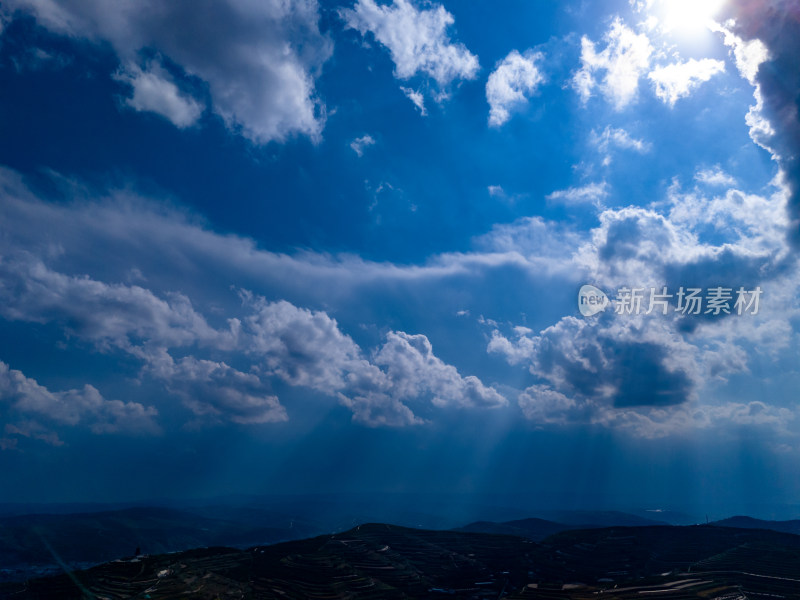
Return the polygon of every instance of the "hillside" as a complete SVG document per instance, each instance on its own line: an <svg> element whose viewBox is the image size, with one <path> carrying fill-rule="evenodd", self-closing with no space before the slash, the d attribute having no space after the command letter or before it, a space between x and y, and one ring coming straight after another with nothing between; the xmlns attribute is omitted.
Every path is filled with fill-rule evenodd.
<svg viewBox="0 0 800 600"><path fill-rule="evenodd" d="M148 597L154 600L173 598L309 598L314 599L487 598L588 600L604 589L614 589L613 598L627 600L653 594L664 600L757 596L800 599L800 537L771 531L708 526L677 527L661 526L568 531L554 535L540 544L515 536L445 531L428 531L372 523L342 533L244 550L213 548L113 562L74 574L42 579L5 587L4 598L70 599L90 595L112 599Z"/></svg>

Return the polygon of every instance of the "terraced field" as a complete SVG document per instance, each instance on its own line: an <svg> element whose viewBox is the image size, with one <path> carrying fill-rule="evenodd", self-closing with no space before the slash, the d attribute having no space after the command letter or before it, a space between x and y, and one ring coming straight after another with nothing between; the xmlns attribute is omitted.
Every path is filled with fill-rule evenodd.
<svg viewBox="0 0 800 600"><path fill-rule="evenodd" d="M386 600L413 598L498 598L556 600L625 600L653 598L660 600L689 600L800 599L800 536L767 531L709 527L626 527L563 532L538 543L514 536L444 531L418 530L372 523L343 533L245 550L213 548L117 561L74 574L35 580L0 593L3 598L43 600L93 598L113 600L128 598L161 600L182 598L217 599L249 598Z"/></svg>

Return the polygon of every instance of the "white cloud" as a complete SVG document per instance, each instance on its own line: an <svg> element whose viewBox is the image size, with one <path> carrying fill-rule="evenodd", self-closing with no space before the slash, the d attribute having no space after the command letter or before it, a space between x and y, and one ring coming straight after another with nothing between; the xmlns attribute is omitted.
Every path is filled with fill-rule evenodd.
<svg viewBox="0 0 800 600"><path fill-rule="evenodd" d="M41 260L25 252L15 257L0 257L0 298L2 302L0 314L7 319L40 322L56 321L62 324L68 333L93 342L101 349L116 348L144 357L149 349L139 344L137 340L146 339L153 345L179 347L196 343L223 344L225 335L210 327L204 318L194 310L188 298L180 294L171 294L168 300L160 298L145 288L118 284L108 284L85 277L71 276L50 269Z"/></svg>
<svg viewBox="0 0 800 600"><path fill-rule="evenodd" d="M754 88L755 105L751 106L745 118L746 123L750 129L749 134L752 140L775 156L779 156L774 146L774 140L776 132L771 123L764 113L764 101L761 88L757 78L761 64L771 59L770 54L765 44L759 39L744 40L732 32L729 27L733 27L734 23L727 23L728 27L717 26L714 30L723 33L725 45L732 49L736 66L740 73Z"/></svg>
<svg viewBox="0 0 800 600"><path fill-rule="evenodd" d="M268 386L271 377L335 397L354 412L354 419L369 425L405 425L422 423L407 404L428 401L435 406L493 406L506 402L496 391L472 376L463 377L433 354L432 346L425 336L392 331L372 363L351 337L341 331L336 321L323 311L312 311L284 301L270 302L242 291L245 315L230 316L221 328L213 327L193 306L186 295L171 293L165 299L142 286L106 283L84 276L71 276L54 270L26 251L0 259L0 315L10 320L57 324L69 335L92 343L99 352L124 351L143 362L142 374L161 382L201 421L250 424L285 421L288 415ZM239 371L225 362L197 357L203 351L250 362L250 372ZM178 360L171 354L176 350L183 356Z"/></svg>
<svg viewBox="0 0 800 600"><path fill-rule="evenodd" d="M199 359L189 356L176 361L164 350L158 360L151 362L148 371L163 381L169 391L181 397L185 406L201 420L212 421L228 421L241 424L255 424L288 421L287 412L274 394L269 393L268 388L257 374L238 371L225 363Z"/></svg>
<svg viewBox="0 0 800 600"><path fill-rule="evenodd" d="M6 424L3 437L0 441L0 449L15 447L19 436L32 437L56 445L62 444L54 427L86 425L94 434L123 432L140 433L155 433L159 430L153 418L158 414L154 407L147 407L139 403L105 399L96 388L87 384L81 389L75 389L59 392L52 392L18 370L10 369L6 363L0 361L0 415Z"/></svg>
<svg viewBox="0 0 800 600"><path fill-rule="evenodd" d="M339 329L337 322L323 312L299 308L285 301L267 302L260 298L248 297L247 302L255 308L254 314L243 321L242 349L263 360L267 373L277 376L291 384L308 387L327 394L335 394L343 404L354 411L354 419L368 425L406 425L422 423L407 404L428 397L435 406L500 406L506 402L502 396L473 376L462 377L454 367L445 363L433 354L432 346L426 336L389 331L384 343L369 361L356 343Z"/></svg>
<svg viewBox="0 0 800 600"><path fill-rule="evenodd" d="M150 111L165 117L177 127L182 128L188 127L196 123L204 110L204 106L189 95L182 93L168 73L158 64L153 62L143 70L135 64L129 65L128 69L118 72L116 78L130 85L134 91L132 97L126 99L126 104L137 111Z"/></svg>
<svg viewBox="0 0 800 600"><path fill-rule="evenodd" d="M732 49L736 66L740 73L750 84L755 86L757 82L756 77L761 64L770 58L768 49L760 39L753 39L746 41L733 33L728 27L717 24L714 24L714 31L722 33L725 45Z"/></svg>
<svg viewBox="0 0 800 600"><path fill-rule="evenodd" d="M427 112L424 101L424 97L422 93L417 91L412 88L405 87L401 86L400 88L403 92L412 102L417 108L420 112L421 116L427 116Z"/></svg>
<svg viewBox="0 0 800 600"><path fill-rule="evenodd" d="M598 87L607 100L619 111L636 98L639 78L648 70L653 49L646 34L637 34L623 23L620 19L616 18L604 36L606 47L598 53L594 42L584 36L581 41L581 67L573 79L573 84L584 102L590 98L594 89ZM603 72L602 81L598 77L599 72Z"/></svg>
<svg viewBox="0 0 800 600"><path fill-rule="evenodd" d="M711 186L731 187L736 184L736 180L734 177L723 171L719 165L715 165L713 168L703 169L696 173L695 178L698 182Z"/></svg>
<svg viewBox="0 0 800 600"><path fill-rule="evenodd" d="M489 122L490 126L500 126L509 120L511 111L522 106L544 80L544 78L536 64L544 58L541 53L526 52L524 56L514 49L498 65L489 77L486 86L486 96L490 107Z"/></svg>
<svg viewBox="0 0 800 600"><path fill-rule="evenodd" d="M711 187L728 187L724 192L706 196L698 190L684 192L675 184L669 190L669 220L675 224L694 231L708 226L745 252L758 256L774 254L780 256L786 251L783 240L788 223L785 192L779 189L769 197L745 193L730 186L735 183L730 176L719 170L699 171L695 179Z"/></svg>
<svg viewBox="0 0 800 600"><path fill-rule="evenodd" d="M442 5L434 4L428 9L419 9L407 0L396 0L390 5L378 5L372 0L359 0L352 9L341 9L340 15L347 25L363 35L370 31L379 43L388 49L395 66L395 74L398 79L407 80L420 73L432 78L442 90L457 79L474 79L479 69L478 59L462 43L452 43L446 31L454 22L454 18Z"/></svg>
<svg viewBox="0 0 800 600"><path fill-rule="evenodd" d="M390 332L385 343L372 359L375 364L385 368L387 375L392 382L393 393L402 398L414 398L429 393L433 396L432 401L435 406L482 406L497 407L507 405L507 400L492 388L486 386L477 378L473 376L462 377L453 365L448 365L434 355L431 343L425 335L411 335L401 332Z"/></svg>
<svg viewBox="0 0 800 600"><path fill-rule="evenodd" d="M689 96L692 91L702 83L708 81L712 76L725 70L723 61L705 58L701 60L691 59L685 62L656 67L648 74L648 78L654 83L656 96L667 104L673 106L678 99Z"/></svg>
<svg viewBox="0 0 800 600"><path fill-rule="evenodd" d="M518 331L515 339L511 340L494 331L488 350L505 356L510 364L529 363L531 372L544 381L528 388L519 395L518 402L526 418L538 425L592 425L626 431L638 437L653 438L686 434L694 430L738 426L763 426L784 434L787 422L795 418L795 411L754 401L729 401L719 404L701 402L697 391L699 383L714 378L714 371L733 349L718 344L711 350L700 352L698 346L685 341L664 322L645 321L618 323L609 320L594 323L566 316L555 325L533 336L527 331ZM727 373L745 370L743 353L737 347L738 357L728 361Z"/></svg>
<svg viewBox="0 0 800 600"><path fill-rule="evenodd" d="M245 238L216 234L185 214L167 211L113 192L108 202L45 204L35 199L14 174L6 171L0 173L3 202L0 206L0 309L6 318L51 323L103 352L126 351L143 363L143 372L177 396L198 420L249 422L278 421L287 416L270 387L277 380L334 398L353 412L354 420L370 425L409 425L430 418L435 406L492 406L503 402L495 390L437 357L427 336L393 330L373 347L360 346L341 324L331 317L356 298L389 287L416 290L457 278L460 286L484 285L486 275L513 268L537 278L554 274L571 285L589 280L610 291L622 284L647 286L713 280L762 281L784 248L786 192L781 188L766 198L729 189L718 197L703 198L696 187L688 196L675 186L668 200L648 209L632 207L601 212L598 226L588 233L536 217L498 226L474 241L475 252L438 255L419 265L400 265L302 252L290 256L264 251ZM752 319L729 319L720 324L699 323L692 334L669 323L602 328L597 338L566 323L549 333L520 327L492 338L492 350L513 364L534 365L540 384L576 403L581 419L592 401L591 423L606 418L610 392L635 375L621 369L623 351L633 353L645 372L663 375L664 398L701 398L696 380L713 381L748 367L742 340L757 340L760 352L790 348L793 314L783 309L795 302L796 283L785 285L785 299L773 287L764 291L779 305L778 313ZM292 302L272 302L245 294L244 308L224 299L232 281L274 298L292 298ZM626 428L642 415L657 420L648 407L612 406L618 417L607 426ZM138 285L107 282L136 266ZM580 375L580 367L595 375L604 364L609 370L588 384ZM711 223L716 228L714 245L699 241ZM443 309L450 315L471 298L461 297ZM202 273L203 293L194 288L193 273ZM480 322L499 332L502 325L481 316ZM167 293L177 285L185 286L185 294ZM562 418L550 410L548 420ZM554 407L564 400L552 395ZM479 315L485 308L469 306ZM96 247L108 248L98 257Z"/></svg>
<svg viewBox="0 0 800 600"><path fill-rule="evenodd" d="M596 206L600 206L609 193L607 183L603 181L599 183L591 183L583 186L573 187L562 190L555 191L546 196L546 200L560 202L566 205L592 204Z"/></svg>
<svg viewBox="0 0 800 600"><path fill-rule="evenodd" d="M598 151L603 155L603 164L607 166L611 163L611 151L615 148L630 150L643 154L650 151L651 145L646 141L632 137L628 132L623 129L606 126L602 132L598 133L596 130L592 130L590 137L590 143L597 147Z"/></svg>
<svg viewBox="0 0 800 600"><path fill-rule="evenodd" d="M93 0L74 0L59 3L34 0L11 0L3 5L10 12L20 10L33 14L41 25L56 33L112 44L136 88L132 102L143 110L155 110L178 124L189 123L196 108L185 95L175 94L164 77L139 66L142 50L155 50L175 64L189 76L198 78L207 84L213 112L220 116L228 127L257 143L281 141L296 133L318 138L324 125L324 112L315 92L315 79L322 65L332 53L332 44L318 29L319 12L316 0L247 2L235 0L206 3L177 2L153 4L132 0L101 2Z"/></svg>
<svg viewBox="0 0 800 600"><path fill-rule="evenodd" d="M491 197L505 197L505 192L502 186L496 185L490 185L486 187L488 192Z"/></svg>
<svg viewBox="0 0 800 600"><path fill-rule="evenodd" d="M375 144L375 140L368 133L362 136L354 139L350 144L350 148L356 153L358 157L363 157L364 149L367 147Z"/></svg>

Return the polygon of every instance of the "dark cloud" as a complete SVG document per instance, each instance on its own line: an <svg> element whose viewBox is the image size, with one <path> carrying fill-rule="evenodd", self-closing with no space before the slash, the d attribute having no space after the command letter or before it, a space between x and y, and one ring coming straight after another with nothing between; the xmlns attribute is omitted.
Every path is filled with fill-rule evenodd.
<svg viewBox="0 0 800 600"><path fill-rule="evenodd" d="M763 113L771 123L773 132L767 141L785 175L790 194L789 205L790 226L789 239L796 245L800 244L800 5L794 0L738 0L730 4L729 10L735 22L732 31L746 40L759 39L769 51L769 58L761 64L756 76L763 102Z"/></svg>
<svg viewBox="0 0 800 600"><path fill-rule="evenodd" d="M518 331L516 339L510 340L495 331L488 350L503 355L512 362L528 361L530 371L558 393L584 404L609 407L668 406L685 403L695 396L698 383L697 369L692 357L696 349L671 333L665 322L619 322L610 314L605 314L596 322L591 323L569 316L535 336L525 331Z"/></svg>

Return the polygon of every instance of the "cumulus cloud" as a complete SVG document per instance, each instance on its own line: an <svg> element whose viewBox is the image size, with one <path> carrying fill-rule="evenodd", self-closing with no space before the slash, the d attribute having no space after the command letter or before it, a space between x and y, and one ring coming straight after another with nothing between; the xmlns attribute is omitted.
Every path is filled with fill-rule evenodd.
<svg viewBox="0 0 800 600"><path fill-rule="evenodd" d="M556 391L588 402L606 404L616 407L647 406L665 406L683 403L691 398L699 378L693 357L698 351L657 320L629 320L622 322L611 320L597 324L569 316L535 336L518 330L516 339L507 339L496 330L488 347L488 351L507 356L511 362L526 361L532 374L545 381Z"/></svg>
<svg viewBox="0 0 800 600"><path fill-rule="evenodd" d="M790 217L789 236L795 247L800 243L800 134L800 122L798 118L797 99L800 94L800 17L786 3L775 0L758 1L741 0L730 3L729 9L734 19L718 29L724 33L725 43L732 48L738 70L756 87L754 94L756 101L747 116L751 138L771 152L781 168L789 194L788 208Z"/></svg>
<svg viewBox="0 0 800 600"><path fill-rule="evenodd" d="M0 413L5 424L4 435L0 440L0 448L16 448L18 437L31 437L55 445L63 445L55 428L64 426L75 427L83 425L96 434L123 432L136 433L156 433L159 429L154 419L158 413L154 407L148 407L136 402L125 402L105 399L95 387L87 384L83 388L57 392L52 392L18 370L12 369L0 360Z"/></svg>
<svg viewBox="0 0 800 600"><path fill-rule="evenodd" d="M535 92L544 79L537 65L543 58L542 54L529 51L523 55L514 49L501 61L490 75L486 85L486 97L490 106L489 125L498 127L508 121L512 110L518 109L527 103L528 98Z"/></svg>
<svg viewBox="0 0 800 600"><path fill-rule="evenodd" d="M0 258L0 315L9 320L59 324L67 334L92 343L101 352L123 351L143 361L143 374L162 382L201 421L249 424L284 421L289 417L268 384L272 378L334 396L354 411L354 419L369 425L404 425L422 423L407 403L431 402L433 406L493 406L505 402L498 393L472 376L462 377L453 366L445 364L433 354L432 346L424 335L410 336L402 332L391 332L373 361L324 311L312 311L284 301L268 302L243 290L244 313L229 317L223 327L213 327L184 294L170 293L163 297L138 285L110 284L85 276L68 275L57 271L26 251ZM225 362L197 356L202 351L230 356L234 360L250 359L250 371L239 371Z"/></svg>
<svg viewBox="0 0 800 600"><path fill-rule="evenodd" d="M213 112L231 129L258 143L281 141L294 133L318 138L324 125L324 112L315 92L315 79L332 51L332 43L318 31L319 10L316 0L248 2L229 1L173 2L158 6L134 0L107 3L90 0L73 0L58 3L29 0L11 0L3 5L9 13L18 10L32 14L39 24L56 33L97 42L107 42L114 48L124 68L121 77L133 86L133 94L128 103L138 110L153 110L183 127L195 121L201 106L176 89L174 82L163 73L141 65L142 51L156 51L182 69L185 75L198 78L207 84Z"/></svg>
<svg viewBox="0 0 800 600"><path fill-rule="evenodd" d="M367 147L375 144L375 140L368 133L351 141L350 148L356 153L358 157L363 157L364 149Z"/></svg>
<svg viewBox="0 0 800 600"><path fill-rule="evenodd" d="M494 330L487 351L503 356L511 364L526 365L539 382L520 393L518 403L525 417L537 425L593 425L629 432L635 436L653 438L684 434L695 429L738 426L763 426L782 432L796 412L784 407L767 405L757 400L743 401L706 402L700 392L706 383L747 369L747 354L727 337L706 339L702 342L689 340L674 326L669 317L652 319L632 318L622 321L604 313L596 322L569 316L536 334L527 328L516 328L510 337Z"/></svg>
<svg viewBox="0 0 800 600"><path fill-rule="evenodd" d="M353 410L355 419L370 425L386 424L395 425L415 424L422 422L405 403L429 397L435 406L497 406L505 403L505 399L474 376L462 377L452 365L448 365L433 354L432 346L425 335L410 335L403 332L388 332L386 341L370 360L350 337L342 332L335 320L323 312L299 308L285 301L266 302L263 298L247 298L255 310L244 322L245 349L264 361L267 372L292 384L308 387L324 393L335 393L344 404Z"/></svg>
<svg viewBox="0 0 800 600"><path fill-rule="evenodd" d="M645 286L763 282L774 275L776 261L785 248L779 235L787 191L778 186L769 198L727 189L706 198L702 189L672 186L668 200L647 208L606 209L598 215L598 226L587 233L536 216L497 226L474 241L475 252L438 255L420 265L398 265L300 252L290 256L264 251L245 238L217 234L185 216L112 195L116 202L43 204L11 172L3 172L0 181L5 200L0 206L0 309L4 318L55 324L71 337L104 352L125 352L142 362L142 373L178 398L196 421L248 423L277 422L288 416L271 388L276 381L332 398L353 412L354 420L371 426L417 424L433 418L438 407L493 407L505 402L496 390L438 357L430 340L418 332L390 331L371 347L359 345L346 330L332 315L368 290L400 286L413 291L455 280L462 290L485 283L492 274L512 269L541 283L543 277L557 277L573 286L589 280L610 291L624 284ZM748 368L741 340L757 340L763 353L792 343L786 333L795 284L789 283L780 301L780 314L764 312L758 319L727 319L727 324L676 319L638 325L609 323L596 338L565 321L548 335L522 326L508 332L490 318L479 320L499 333L492 337L492 352L511 363L535 369L536 382L576 403L580 415L592 408L595 422L604 410L650 415L655 406L635 404L644 396L625 389L624 381L641 381L622 367L629 362L662 386L659 410L701 402L698 381L715 380ZM191 289L194 273L202 274L203 283L213 280L217 301L198 305L194 294L166 292L177 283ZM242 292L243 304L227 291L231 282L252 282L278 301ZM576 376L581 365L610 368L594 385ZM107 281L135 265L139 270L135 279L121 283ZM715 228L713 244L702 240L707 227ZM575 375L572 388L558 373ZM696 368L680 360L681 355L697 362ZM777 299L775 285L764 292ZM625 426L618 418L607 426ZM97 246L109 249L98 258Z"/></svg>
<svg viewBox="0 0 800 600"><path fill-rule="evenodd" d="M166 351L162 351L158 359L151 361L148 371L163 381L169 391L182 398L184 403L200 420L225 421L242 424L255 424L288 421L288 415L276 396L268 392L268 385L255 373L245 373L237 370L224 363L187 356L175 361Z"/></svg>
<svg viewBox="0 0 800 600"><path fill-rule="evenodd" d="M433 396L432 402L437 406L485 406L496 407L505 405L507 400L492 388L486 386L475 376L462 377L453 365L448 365L434 355L432 346L426 335L411 335L401 332L390 332L385 343L373 358L375 364L385 368L387 375L392 382L395 393L404 398L412 398L429 393Z"/></svg>
<svg viewBox="0 0 800 600"><path fill-rule="evenodd" d="M379 5L373 0L358 0L352 9L340 9L339 14L349 28L355 29L364 37L369 31L381 45L388 49L395 66L395 77L406 82L416 75L424 75L435 81L441 92L434 97L440 101L447 97L446 88L455 81L461 79L470 80L475 78L479 69L478 59L463 44L452 42L447 32L454 22L453 16L441 4L435 4L426 9L417 7L408 0L394 0L391 5ZM422 94L418 91L403 86L403 91L420 110L424 116L425 112Z"/></svg>
<svg viewBox="0 0 800 600"><path fill-rule="evenodd" d="M668 105L673 106L678 99L689 96L700 84L709 80L716 74L724 72L725 68L722 61L707 58L702 60L690 59L685 62L679 62L664 66L658 66L649 73L648 78L654 83L656 96Z"/></svg>
<svg viewBox="0 0 800 600"><path fill-rule="evenodd" d="M185 295L174 293L167 299L158 297L149 290L136 285L108 284L85 277L67 275L50 269L38 258L25 252L15 256L0 257L0 315L7 319L37 322L58 322L69 334L94 342L100 349L117 348L145 358L152 347L180 347L200 343L224 345L224 335L208 325L204 317L197 313Z"/></svg>
<svg viewBox="0 0 800 600"><path fill-rule="evenodd" d="M204 106L189 95L181 92L171 76L158 63L150 63L144 71L136 64L130 65L128 69L119 71L115 78L130 85L134 91L132 97L126 99L126 104L137 111L153 112L164 117L180 128L188 127L196 123L204 110Z"/></svg>
<svg viewBox="0 0 800 600"><path fill-rule="evenodd" d="M790 345L787 336L777 332L791 330L790 322L798 313L791 290L797 290L796 272L784 268L786 246L781 235L788 223L782 208L788 195L779 185L771 196L764 197L730 189L708 198L696 187L687 192L673 183L664 215L651 208L630 207L604 210L587 240L574 242L573 265L581 277L605 290L613 300L621 286L644 288L642 308L646 312L651 286L660 293L665 286L673 296L665 312L620 316L610 309L591 319L567 316L538 332L520 325L504 332L498 323L486 323L493 329L487 352L503 357L510 365L525 366L537 381L521 393L517 402L527 418L540 426L579 424L626 430L637 436L656 437L678 434L690 428L761 426L781 431L794 414L792 410L751 399L710 399L705 396L713 382L725 382L731 374L748 372L749 348L771 356ZM675 312L675 292L685 284L707 289L719 284L752 288L760 284L771 297L770 306L757 317L710 320L701 316L691 322ZM711 227L716 244L701 241ZM720 179L717 171L711 171L707 180Z"/></svg>
<svg viewBox="0 0 800 600"><path fill-rule="evenodd" d="M653 49L646 35L636 33L625 25L620 19L616 18L604 36L606 47L598 53L595 43L585 36L581 39L581 67L576 73L573 79L573 85L584 102L590 98L597 87L603 95L618 110L623 109L637 97L639 78L648 70Z"/></svg>

